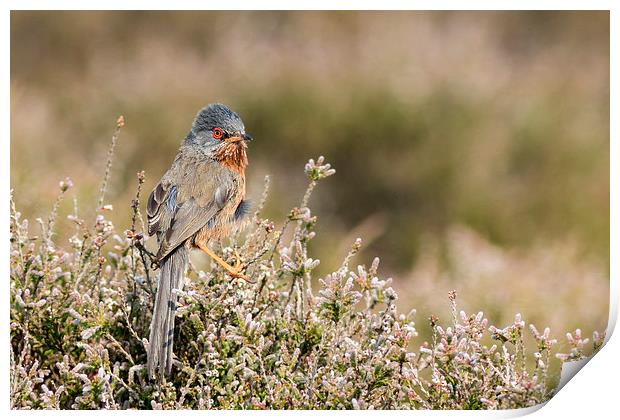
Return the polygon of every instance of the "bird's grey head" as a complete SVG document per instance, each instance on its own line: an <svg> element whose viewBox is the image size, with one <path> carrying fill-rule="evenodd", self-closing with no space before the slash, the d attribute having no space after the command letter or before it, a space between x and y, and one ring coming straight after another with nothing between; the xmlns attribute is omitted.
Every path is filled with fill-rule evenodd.
<svg viewBox="0 0 620 420"><path fill-rule="evenodd" d="M207 106L200 110L192 123L192 127L190 132L187 136L186 141L200 146L207 151L213 151L225 144L229 144L232 142L246 142L252 140L251 136L246 133L243 122L237 113L234 112L224 105L219 103L215 103Z"/></svg>

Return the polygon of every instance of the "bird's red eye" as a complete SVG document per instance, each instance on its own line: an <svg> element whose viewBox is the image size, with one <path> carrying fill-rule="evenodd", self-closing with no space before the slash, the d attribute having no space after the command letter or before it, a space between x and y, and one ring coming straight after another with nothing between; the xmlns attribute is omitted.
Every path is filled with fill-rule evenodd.
<svg viewBox="0 0 620 420"><path fill-rule="evenodd" d="M215 128L211 131L213 131L213 137L216 139L222 139L224 135L224 133L222 129L220 128Z"/></svg>

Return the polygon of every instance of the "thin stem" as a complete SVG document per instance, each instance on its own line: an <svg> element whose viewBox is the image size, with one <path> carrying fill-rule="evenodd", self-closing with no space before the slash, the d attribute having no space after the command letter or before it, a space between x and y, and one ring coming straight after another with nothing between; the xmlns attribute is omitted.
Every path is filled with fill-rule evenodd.
<svg viewBox="0 0 620 420"><path fill-rule="evenodd" d="M102 184L100 189L100 193L98 201L97 209L98 211L102 208L111 172L112 162L113 162L114 150L120 134L121 129L124 125L124 118L122 115L118 117L115 130L113 134L110 146L108 150L106 168L105 173Z"/></svg>
<svg viewBox="0 0 620 420"><path fill-rule="evenodd" d="M259 220L259 216L262 211L264 207L269 193L271 180L269 175L265 175L264 182L263 192L262 193L261 198L255 212L254 216L255 220Z"/></svg>
<svg viewBox="0 0 620 420"><path fill-rule="evenodd" d="M10 198L11 214L11 220L13 223L13 228L17 243L17 248L19 255L21 271L24 278L21 280L25 280L25 262L22 248L23 240L21 233L21 227L19 223L18 217L13 196L13 190L11 190Z"/></svg>

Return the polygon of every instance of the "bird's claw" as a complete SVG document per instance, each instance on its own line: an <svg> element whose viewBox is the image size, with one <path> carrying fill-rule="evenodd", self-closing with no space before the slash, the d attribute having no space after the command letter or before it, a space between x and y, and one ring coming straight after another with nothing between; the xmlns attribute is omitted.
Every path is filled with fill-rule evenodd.
<svg viewBox="0 0 620 420"><path fill-rule="evenodd" d="M248 275L243 274L244 267L241 261L240 255L235 248L234 250L234 255L236 260L235 264L231 268L233 270L227 270L229 275L234 278L240 278L250 283L254 283Z"/></svg>
<svg viewBox="0 0 620 420"><path fill-rule="evenodd" d="M231 277L235 278L239 278L244 280L250 283L254 283L250 280L250 277L249 276L242 273L242 271L244 270L240 269L237 271L228 271L228 273Z"/></svg>

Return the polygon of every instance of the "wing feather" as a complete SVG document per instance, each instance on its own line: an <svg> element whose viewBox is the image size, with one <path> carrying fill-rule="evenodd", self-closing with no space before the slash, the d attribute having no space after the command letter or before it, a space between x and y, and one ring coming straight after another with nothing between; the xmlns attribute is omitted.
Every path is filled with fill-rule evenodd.
<svg viewBox="0 0 620 420"><path fill-rule="evenodd" d="M192 197L181 205L177 210L168 229L166 231L160 243L160 247L157 255L159 259L163 258L193 235L208 223L220 209L213 205L206 207L202 207L197 204L196 200Z"/></svg>
<svg viewBox="0 0 620 420"><path fill-rule="evenodd" d="M147 203L148 231L149 235L155 234L159 229L160 225L160 221L162 214L162 204L166 198L167 192L161 182L158 183L149 196Z"/></svg>
<svg viewBox="0 0 620 420"><path fill-rule="evenodd" d="M209 162L197 165L193 162L194 166L190 169L183 165L173 167L156 186L149 197L147 204L149 235L157 234L159 242L158 258L162 259L210 222L213 217L224 207L230 198L233 183L231 171L214 162ZM178 184L171 181L178 179L184 180Z"/></svg>

